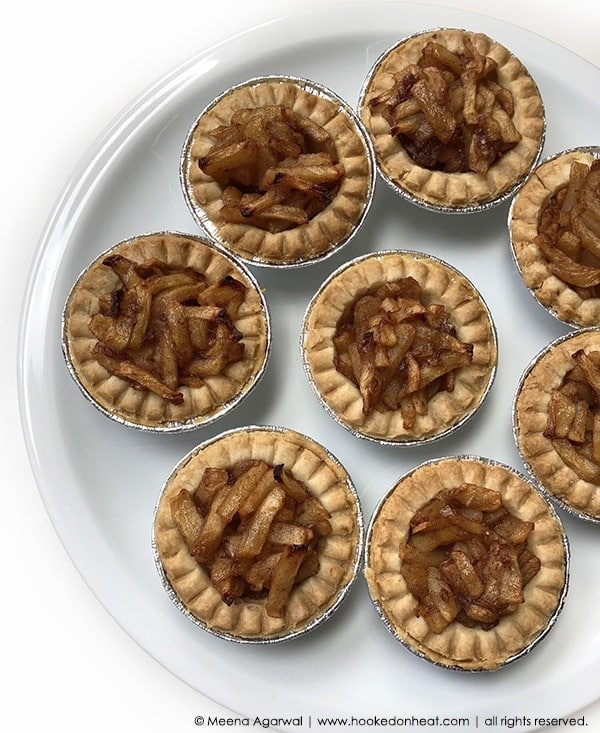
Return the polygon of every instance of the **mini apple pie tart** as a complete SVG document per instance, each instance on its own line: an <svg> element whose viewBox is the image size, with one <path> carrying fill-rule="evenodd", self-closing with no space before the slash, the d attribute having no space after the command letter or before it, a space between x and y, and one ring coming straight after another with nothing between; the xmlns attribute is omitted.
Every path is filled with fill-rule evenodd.
<svg viewBox="0 0 600 733"><path fill-rule="evenodd" d="M224 92L201 112L188 135L181 159L181 178L185 199L194 218L209 234L248 263L267 266L296 266L313 262L331 254L352 239L367 214L373 195L375 172L372 149L365 131L352 108L330 90L311 81L292 77L269 76L249 80Z"/></svg>
<svg viewBox="0 0 600 733"><path fill-rule="evenodd" d="M531 173L512 203L508 221L513 257L526 286L541 305L556 318L574 327L587 327L600 323L600 147L578 147L558 153L546 159Z"/></svg>
<svg viewBox="0 0 600 733"><path fill-rule="evenodd" d="M547 634L562 609L568 588L569 546L559 517L535 486L511 468L500 463L471 455L430 460L408 473L395 484L376 509L367 532L365 573L371 598L388 629L413 653L442 667L471 671L493 671L525 655Z"/></svg>
<svg viewBox="0 0 600 733"><path fill-rule="evenodd" d="M121 242L95 259L78 278L68 297L63 314L63 350L70 373L86 397L107 416L123 424L151 431L177 432L196 428L209 423L229 411L251 392L262 377L270 351L270 322L265 300L253 276L231 256L203 238L174 232L158 232L137 236Z"/></svg>
<svg viewBox="0 0 600 733"><path fill-rule="evenodd" d="M402 444L422 443L439 438L462 425L481 405L494 379L497 361L497 339L491 315L481 296L466 277L446 263L426 254L407 251L387 251L361 257L344 265L331 275L311 301L304 318L302 347L305 370L314 389L327 411L350 432L381 443Z"/></svg>
<svg viewBox="0 0 600 733"><path fill-rule="evenodd" d="M484 34L449 27L415 34L402 40L381 54L369 72L360 94L359 113L373 141L377 166L384 180L398 193L417 205L448 213L468 213L497 205L512 195L538 160L545 137L545 111L537 86L522 63L506 47Z"/></svg>
<svg viewBox="0 0 600 733"><path fill-rule="evenodd" d="M357 574L363 547L363 519L356 492L346 471L329 452L310 438L290 429L253 426L224 433L204 443L184 458L169 477L158 500L154 520L154 545L157 567L169 595L183 613L201 627L221 637L242 642L272 642L290 639L319 625L340 606Z"/></svg>
<svg viewBox="0 0 600 733"><path fill-rule="evenodd" d="M513 407L513 421L516 443L526 467L552 499L578 517L596 522L600 521L600 329L587 327L552 342L536 357L523 374Z"/></svg>

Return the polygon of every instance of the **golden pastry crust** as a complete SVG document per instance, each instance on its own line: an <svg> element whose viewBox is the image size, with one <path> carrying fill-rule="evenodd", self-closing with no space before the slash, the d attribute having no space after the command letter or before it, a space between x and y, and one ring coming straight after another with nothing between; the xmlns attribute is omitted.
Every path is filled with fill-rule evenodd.
<svg viewBox="0 0 600 733"><path fill-rule="evenodd" d="M528 469L548 494L564 507L584 519L600 521L600 487L579 477L574 470L565 464L552 445L551 440L544 436L547 422L551 391L561 385L566 374L573 366L572 354L581 349L588 351L600 351L600 331L596 327L578 331L553 342L538 356L524 374L514 403L513 418L516 443L523 460Z"/></svg>
<svg viewBox="0 0 600 733"><path fill-rule="evenodd" d="M424 464L399 480L377 509L368 532L366 549L367 557L365 574L371 596L386 624L397 638L414 653L444 667L475 671L494 670L515 659L539 641L546 634L562 607L568 584L568 546L562 526L555 512L532 485L512 469L499 463L468 456L435 460ZM469 628L455 621L439 634L431 632L424 619L415 615L416 599L408 590L400 569L399 546L407 540L410 518L443 488L452 488L464 482L471 483L501 492L505 508L522 520L535 522L535 528L529 539L529 547L541 560L540 572L525 586L525 600L514 613L503 618L493 629Z"/></svg>
<svg viewBox="0 0 600 733"><path fill-rule="evenodd" d="M468 212L485 206L499 204L512 194L538 160L545 139L545 111L537 85L521 62L505 47L485 34L450 28L419 33L401 41L382 54L371 70L361 93L359 113L373 141L377 164L384 179L415 204L447 212ZM465 34L469 36L480 53L493 59L498 65L498 83L512 93L515 104L513 122L522 138L516 146L502 155L485 176L474 172L452 173L430 170L415 164L397 138L391 136L389 125L380 112L369 107L368 100L392 86L392 74L418 60L425 45L431 40L439 41L452 52L463 51Z"/></svg>
<svg viewBox="0 0 600 733"><path fill-rule="evenodd" d="M572 162L579 161L589 165L600 156L600 147L582 147L563 151L544 160L532 172L512 202L508 218L511 246L515 261L526 286L541 305L559 320L577 327L588 327L598 323L600 319L600 298L583 298L569 285L550 272L545 258L534 240L538 234L538 225L540 213L544 205L557 191L568 183Z"/></svg>
<svg viewBox="0 0 600 733"><path fill-rule="evenodd" d="M324 285L312 300L305 316L302 341L304 364L312 384L327 410L349 430L369 439L385 443L412 443L436 439L464 422L480 406L494 379L497 362L497 340L491 316L480 295L464 276L446 263L421 253L404 251L388 251L362 257L340 268ZM399 411L373 409L367 415L363 415L361 395L356 385L337 371L334 365L333 337L339 321L356 299L380 284L408 276L414 277L423 290L425 304L440 303L449 311L459 339L473 345L473 357L471 365L456 370L456 382L453 392L440 391L429 401L427 414L417 416L413 429L406 429Z"/></svg>
<svg viewBox="0 0 600 733"><path fill-rule="evenodd" d="M328 617L337 608L356 576L363 546L363 520L356 493L345 470L323 447L296 431L280 428L249 427L223 434L196 449L180 464L167 481L157 505L154 522L154 542L159 570L169 588L173 591L181 609L202 627L219 635L241 641L277 641L292 637L313 627ZM169 501L182 487L193 491L206 467L228 467L242 459L261 459L271 465L282 464L317 497L331 515L332 533L324 539L320 554L320 568L318 573L296 586L287 605L284 618L273 618L266 613L265 599L237 599L229 607L223 602L219 593L212 585L206 572L193 558L171 516Z"/></svg>
<svg viewBox="0 0 600 733"><path fill-rule="evenodd" d="M80 276L68 297L63 315L63 348L70 371L83 392L104 414L124 424L145 429L174 432L196 428L212 421L229 410L251 391L262 376L270 350L270 323L264 298L252 276L228 255L218 251L207 239L173 232L162 232L138 236L120 243L97 258ZM173 404L150 392L135 389L126 381L110 374L90 353L97 340L90 330L90 319L99 309L99 297L112 292L119 282L116 274L102 263L108 254L120 254L136 262L157 258L177 267L189 267L205 275L210 285L229 275L241 281L247 288L235 325L242 335L244 354L241 360L231 364L219 375L206 377L201 387L181 387L183 403Z"/></svg>
<svg viewBox="0 0 600 733"><path fill-rule="evenodd" d="M188 136L182 158L182 183L186 200L194 217L221 243L244 260L258 265L289 266L313 262L332 253L348 242L362 222L369 208L374 188L374 164L368 139L353 111L330 91L312 82L286 77L267 77L250 81L233 88L218 98L201 113ZM263 107L267 105L283 105L306 117L328 131L334 139L339 162L344 166L344 175L337 193L329 205L306 224L278 233L271 233L250 225L227 223L221 214L222 192L216 181L201 171L197 161L207 153L214 141L210 134L218 125L229 125L233 113L238 109Z"/></svg>

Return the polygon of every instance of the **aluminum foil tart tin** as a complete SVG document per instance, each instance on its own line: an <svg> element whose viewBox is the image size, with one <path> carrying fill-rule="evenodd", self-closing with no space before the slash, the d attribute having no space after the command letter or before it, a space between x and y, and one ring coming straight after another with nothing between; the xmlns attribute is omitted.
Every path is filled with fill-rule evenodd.
<svg viewBox="0 0 600 733"><path fill-rule="evenodd" d="M187 206L194 220L207 234L248 264L273 268L295 268L321 261L338 251L352 240L361 227L371 206L376 178L374 156L370 140L354 109L333 91L315 81L293 76L270 75L253 78L225 90L202 110L190 128L183 147L180 162L180 183ZM223 206L222 187L199 168L199 160L208 153L215 141L213 132L216 128L229 126L233 115L239 110L280 106L292 111L329 134L339 165L343 166L343 176L328 205L307 222L283 231L269 231L242 221L235 223L226 221L221 212ZM317 142L316 152L326 144Z"/></svg>
<svg viewBox="0 0 600 733"><path fill-rule="evenodd" d="M397 641L419 658L445 669L472 673L495 671L528 655L553 628L564 606L569 586L570 546L560 518L534 482L514 469L500 462L474 455L459 455L428 460L403 475L381 500L375 510L367 527L365 547L365 571L369 593L380 620ZM409 590L401 573L400 545L406 542L411 517L443 489L453 489L463 482L474 484L501 492L504 506L523 520L535 522L535 528L529 536L528 546L541 560L540 570L524 587L524 601L510 614L502 618L492 629L470 628L455 620L439 633L434 633L417 612L417 600Z"/></svg>
<svg viewBox="0 0 600 733"><path fill-rule="evenodd" d="M600 322L600 297L583 298L578 290L561 279L557 273L550 270L548 261L536 242L540 213L547 202L560 188L567 188L572 162L581 162L589 165L596 160L600 160L600 146L579 146L560 151L545 158L533 169L512 201L508 215L508 230L513 261L528 291L538 304L557 320L576 328L592 327Z"/></svg>
<svg viewBox="0 0 600 733"><path fill-rule="evenodd" d="M248 426L227 431L202 443L181 460L166 481L156 503L152 532L152 546L157 570L165 591L182 614L203 630L223 639L244 644L270 644L297 639L332 617L348 595L362 565L364 542L364 520L357 492L346 470L327 449L306 435L291 429L278 426ZM264 460L269 466L282 465L316 497L329 513L331 532L321 537L318 546L319 570L295 586L286 604L284 618L272 618L266 613L266 597L240 597L227 605L213 584L207 571L193 556L171 514L170 502L183 488L194 492L206 467L229 468L238 461Z"/></svg>
<svg viewBox="0 0 600 733"><path fill-rule="evenodd" d="M481 407L494 382L497 368L498 344L496 329L491 312L478 290L461 272L446 262L426 253L407 250L387 250L360 256L342 265L327 278L312 298L304 314L300 343L300 348L306 377L327 413L354 436L385 445L411 446L428 444L454 433L476 414ZM334 338L340 320L349 313L356 300L381 285L403 278L414 278L422 287L422 302L427 306L444 306L460 340L472 345L473 357L470 365L454 370L455 388L450 391L441 390L428 400L426 413L417 416L413 426L406 428L402 410L382 409L377 405L364 415L360 388L335 368L336 352Z"/></svg>
<svg viewBox="0 0 600 733"><path fill-rule="evenodd" d="M415 33L398 41L381 53L367 74L360 92L357 108L374 145L376 165L382 180L397 194L409 202L427 210L445 214L471 214L488 210L505 202L515 194L542 153L546 135L546 118L544 104L536 84L523 64L510 51L497 41L484 34L457 28L436 28ZM374 95L383 93L395 83L394 74L413 64L417 64L421 51L429 40L438 41L458 56L463 52L463 40L465 33L474 39L479 52L493 59L497 66L498 81L512 92L515 103L513 120L521 136L519 143L491 166L487 174L471 172L446 173L442 171L423 167L414 162L404 147L390 132L390 125L382 115L372 113L368 102ZM431 109L433 105L430 101L426 108Z"/></svg>
<svg viewBox="0 0 600 733"><path fill-rule="evenodd" d="M103 414L121 425L155 433L181 433L209 425L235 408L255 389L264 374L271 350L271 331L270 316L264 295L253 274L230 253L206 237L171 231L162 231L141 234L124 240L106 250L92 261L78 277L66 300L62 315L62 350L69 373L88 401ZM227 338L244 343L242 355L217 373L209 374L188 384L177 387L179 403L173 403L162 394L150 389L140 389L129 361L121 379L107 363L101 364L93 352L99 341L90 329L90 319L100 311L103 298L125 299L122 280L114 269L104 264L107 258L120 258L152 266L152 261L162 261L177 274L185 270L198 272L208 287L230 277L244 286L244 297ZM141 300L133 307L130 299L129 317L141 313ZM194 355L201 354L208 359L210 349L198 353L194 346ZM225 312L214 317L225 322ZM117 362L116 354L105 352ZM146 284L142 287L147 292L152 286ZM155 359L157 351L147 359ZM144 339L149 335L146 327Z"/></svg>
<svg viewBox="0 0 600 733"><path fill-rule="evenodd" d="M553 391L560 388L566 375L575 365L572 355L582 350L586 353L600 353L600 327L577 329L552 341L534 357L521 376L513 403L512 418L514 440L526 469L547 497L558 506L576 518L600 524L600 465L596 465L589 455L582 453L583 466L590 472L598 471L598 476L585 474L579 475L574 464L569 465L558 451L567 451L564 455L567 461L574 453L565 437L555 442L550 437L546 437Z"/></svg>

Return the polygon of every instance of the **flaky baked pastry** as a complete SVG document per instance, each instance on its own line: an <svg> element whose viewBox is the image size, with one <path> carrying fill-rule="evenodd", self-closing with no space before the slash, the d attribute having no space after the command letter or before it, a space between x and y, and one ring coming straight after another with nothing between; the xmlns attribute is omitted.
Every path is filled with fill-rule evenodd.
<svg viewBox="0 0 600 733"><path fill-rule="evenodd" d="M250 80L226 91L204 109L194 124L185 143L181 164L181 178L185 199L194 218L216 239L243 259L254 264L272 266L290 266L314 262L338 250L355 234L369 209L374 185L374 164L368 139L353 110L331 91L311 81L290 77L269 76Z"/></svg>
<svg viewBox="0 0 600 733"><path fill-rule="evenodd" d="M178 432L207 424L229 411L253 390L263 374L270 350L270 322L265 300L254 278L242 265L204 238L173 232L158 232L134 237L124 241L97 257L78 278L67 299L63 315L63 349L70 372L86 397L106 415L123 424L149 430Z"/></svg>
<svg viewBox="0 0 600 733"><path fill-rule="evenodd" d="M442 667L472 671L494 671L524 655L546 635L562 608L567 590L569 557L568 544L559 517L534 486L511 468L490 460L469 456L459 456L430 461L418 467L400 479L384 498L375 512L367 533L365 574L372 599L386 626L413 653ZM525 585L521 602L514 604L514 609L490 628L466 624L456 618L438 633L431 629L419 608L417 598L410 592L402 570L401 549L408 539L411 519L442 491L453 490L465 484L499 492L504 506L511 516L533 527L527 539L527 551L539 560L539 569ZM487 581L494 585L494 577Z"/></svg>
<svg viewBox="0 0 600 733"><path fill-rule="evenodd" d="M412 203L448 213L467 213L501 203L514 192L539 158L545 137L545 112L539 90L523 64L503 45L484 34L453 28L443 28L415 34L398 42L382 54L370 70L360 95L359 113L373 141L377 165L384 180Z"/></svg>
<svg viewBox="0 0 600 733"><path fill-rule="evenodd" d="M513 257L526 286L539 303L553 316L572 326L585 327L596 325L600 318L600 298L597 290L600 279L600 147L579 147L560 152L547 158L536 167L517 194L511 205L508 221ZM550 206L556 210L555 222L545 220L551 216Z"/></svg>
<svg viewBox="0 0 600 733"><path fill-rule="evenodd" d="M291 429L251 426L222 434L200 446L182 461L167 480L156 507L153 534L157 566L169 594L182 612L203 628L225 638L247 642L269 642L290 639L314 627L331 616L344 598L357 573L363 542L363 523L361 509L351 481L343 467L323 447L307 437ZM279 466L307 489L329 515L330 531L317 543L318 570L309 577L295 585L280 617L269 614L267 593L257 593L225 602L222 592L211 581L210 572L192 553L173 517L171 501L183 488L194 494L207 467L228 469L237 464L249 461L263 461L270 466Z"/></svg>
<svg viewBox="0 0 600 733"><path fill-rule="evenodd" d="M339 268L324 284L312 300L305 315L302 339L303 359L308 378L327 411L346 428L359 436L384 443L409 444L436 439L464 423L480 406L492 384L497 364L497 341L491 316L482 298L467 278L446 263L422 253L406 251L387 251L361 257ZM378 402L365 411L364 387L337 367L336 340L339 327L360 298L406 277L421 289L422 305L414 306L423 312L423 319L439 320L442 311L443 329L450 339L449 327L455 332L452 348L470 355L466 363L453 370L450 384L432 393L431 384L414 391L397 407L390 407ZM407 372L411 381L419 381L429 368L437 369L447 356L436 339L437 346L432 344L418 366L417 354L398 364L397 378L404 380ZM384 365L378 375L379 355L376 349L374 359L375 379L391 379ZM376 338L371 330L362 335L359 351ZM409 421L405 407L409 407L412 415ZM400 337L399 332L394 336L396 344Z"/></svg>
<svg viewBox="0 0 600 733"><path fill-rule="evenodd" d="M576 331L552 342L538 355L523 374L513 406L513 420L515 440L525 465L549 496L575 515L588 520L600 521L600 455L597 448L599 423L595 425L597 393L600 386L596 381L596 374L600 374L598 364L600 352L600 330L591 327ZM579 436L573 433L578 422L582 423ZM560 424L566 427L561 431Z"/></svg>

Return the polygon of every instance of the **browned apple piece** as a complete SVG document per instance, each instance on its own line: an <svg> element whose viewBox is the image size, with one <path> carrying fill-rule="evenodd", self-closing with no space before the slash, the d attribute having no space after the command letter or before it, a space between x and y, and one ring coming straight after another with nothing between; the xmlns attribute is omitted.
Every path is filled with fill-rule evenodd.
<svg viewBox="0 0 600 733"><path fill-rule="evenodd" d="M230 605L236 599L266 593L266 613L273 618L282 618L289 595L297 583L319 572L320 566L318 551L320 539L331 534L330 515L317 498L311 495L306 486L280 464L273 466L261 460L248 459L226 468L206 466L196 490L181 489L170 501L171 515L193 557L207 572L224 603Z"/></svg>
<svg viewBox="0 0 600 733"><path fill-rule="evenodd" d="M470 483L464 483L455 488L442 490L411 518L408 539L400 547L401 571L409 590L418 601L417 614L424 618L433 633L440 633L453 621L490 629L524 600L523 589L540 568L539 560L525 545L535 526L533 522L524 521L505 510L500 492Z"/></svg>

